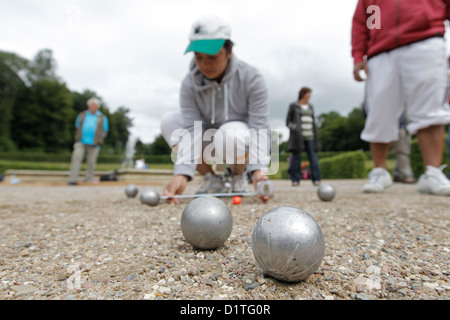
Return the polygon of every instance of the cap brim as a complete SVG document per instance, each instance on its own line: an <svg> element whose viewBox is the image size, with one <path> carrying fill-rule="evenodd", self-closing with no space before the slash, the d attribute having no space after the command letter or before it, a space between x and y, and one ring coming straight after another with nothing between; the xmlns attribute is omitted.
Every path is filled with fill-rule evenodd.
<svg viewBox="0 0 450 320"><path fill-rule="evenodd" d="M206 54L211 55L217 54L221 49L225 43L226 39L210 39L206 40L197 40L191 41L191 42L185 52L185 53L190 52L198 52Z"/></svg>

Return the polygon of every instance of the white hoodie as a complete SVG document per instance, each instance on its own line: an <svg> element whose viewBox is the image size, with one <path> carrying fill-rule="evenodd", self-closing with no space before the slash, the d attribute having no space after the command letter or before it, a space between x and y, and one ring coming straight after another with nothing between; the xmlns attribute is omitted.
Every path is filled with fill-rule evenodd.
<svg viewBox="0 0 450 320"><path fill-rule="evenodd" d="M270 134L268 92L264 79L257 69L238 59L233 54L221 83L206 79L198 69L193 58L190 65L190 71L183 80L180 92L180 103L184 126L191 134L191 141L194 142L194 121L203 121L203 131L210 128L218 128L225 123L231 121L241 121L247 123L248 127L255 130L264 129ZM174 168L174 175L182 174L192 178L195 174L196 164L201 155L200 153L182 155L183 160L179 158ZM260 149L253 159L259 159L254 163L250 163L248 168L250 172L268 167L268 164L261 164L260 154L270 158L270 138L267 146L258 146Z"/></svg>

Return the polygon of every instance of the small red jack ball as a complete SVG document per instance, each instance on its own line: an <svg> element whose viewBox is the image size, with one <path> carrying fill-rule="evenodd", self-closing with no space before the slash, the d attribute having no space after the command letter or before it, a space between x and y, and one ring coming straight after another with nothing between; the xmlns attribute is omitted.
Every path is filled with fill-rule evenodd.
<svg viewBox="0 0 450 320"><path fill-rule="evenodd" d="M236 196L234 197L233 198L233 204L237 205L241 203L242 200L240 196Z"/></svg>

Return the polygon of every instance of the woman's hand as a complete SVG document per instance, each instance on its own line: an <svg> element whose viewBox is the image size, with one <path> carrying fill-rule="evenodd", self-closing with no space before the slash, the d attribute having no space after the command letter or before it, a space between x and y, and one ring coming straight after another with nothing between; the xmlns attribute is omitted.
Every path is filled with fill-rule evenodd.
<svg viewBox="0 0 450 320"><path fill-rule="evenodd" d="M255 170L254 172L253 170L253 175L252 182L253 180L254 189L257 190L257 186L258 182L262 181L266 181L269 180L267 176L263 171L259 170ZM259 199L261 203L263 203L267 202L270 198L269 196L257 195L258 200Z"/></svg>
<svg viewBox="0 0 450 320"><path fill-rule="evenodd" d="M169 183L164 190L164 194L169 198L165 202L172 204L179 204L179 203L178 199L173 198L174 195L181 195L184 191L186 187L188 179L187 176L181 175L175 175Z"/></svg>

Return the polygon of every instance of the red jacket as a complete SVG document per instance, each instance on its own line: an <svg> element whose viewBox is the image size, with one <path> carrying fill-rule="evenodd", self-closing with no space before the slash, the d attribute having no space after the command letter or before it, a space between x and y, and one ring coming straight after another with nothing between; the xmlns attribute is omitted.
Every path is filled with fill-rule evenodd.
<svg viewBox="0 0 450 320"><path fill-rule="evenodd" d="M365 56L368 59L380 53L388 51L407 44L422 40L435 36L443 36L445 32L445 28L444 21L450 18L450 0L359 0L354 14L352 26L352 55L355 63L363 61ZM376 18L375 13L370 10L367 14L367 10L370 5L375 5L379 7L380 19L379 18L380 28L368 28L368 21L377 22L368 18Z"/></svg>

